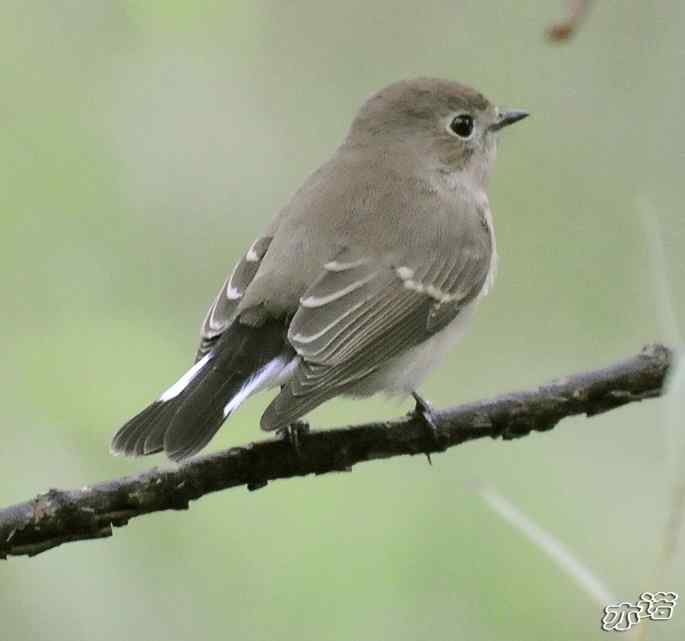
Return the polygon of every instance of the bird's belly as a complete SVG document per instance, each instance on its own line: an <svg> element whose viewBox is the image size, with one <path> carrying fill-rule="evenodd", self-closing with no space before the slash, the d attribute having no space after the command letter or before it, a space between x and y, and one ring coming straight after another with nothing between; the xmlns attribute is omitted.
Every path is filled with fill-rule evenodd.
<svg viewBox="0 0 685 641"><path fill-rule="evenodd" d="M434 367L438 364L440 360L462 337L472 317L475 307L475 301L467 307L448 325L429 339L394 358L370 375L357 383L346 391L344 395L357 396L368 396L381 392L391 395L407 395L416 390Z"/></svg>

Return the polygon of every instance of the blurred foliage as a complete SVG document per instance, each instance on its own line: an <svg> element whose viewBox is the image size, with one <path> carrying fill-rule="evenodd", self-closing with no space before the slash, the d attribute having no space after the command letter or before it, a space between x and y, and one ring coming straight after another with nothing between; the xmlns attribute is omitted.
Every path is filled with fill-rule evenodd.
<svg viewBox="0 0 685 641"><path fill-rule="evenodd" d="M0 371L3 445L0 451L0 504L14 503L50 486L77 485L142 469L155 461L113 459L106 448L113 429L177 378L190 362L203 313L233 262L307 174L337 146L358 104L373 90L402 77L433 74L471 83L502 104L530 109L534 117L505 134L491 191L501 258L498 280L469 335L422 391L438 405L485 397L615 359L662 335L638 203L646 201L662 223L672 284L683 280L682 200L685 7L679 0L644 3L599 2L572 42L555 48L546 43L543 30L560 15L561 2L428 0L422 2L275 0L221 2L65 0L32 3L4 0L0 9L0 65L3 81L0 138L1 286L3 355ZM237 490L206 498L186 513L156 515L136 522L110 540L66 546L30 561L16 560L0 565L0 622L6 639L387 639L602 639L598 606L541 552L491 513L467 483L485 480L565 543L623 599L631 601L643 590L675 590L685 597L685 556L679 553L663 586L650 583L669 508L671 479L661 403L652 402L591 419L566 421L557 431L511 443L477 442L435 457L432 468L420 457L375 463L341 475L276 483L256 493ZM332 425L397 414L409 408L380 398L361 403L334 401L312 415L316 426ZM212 443L213 450L261 437L256 422L265 397L251 400ZM676 608L672 622L647 624L653 639L684 639L685 613ZM675 296L676 311L684 318L682 289Z"/></svg>

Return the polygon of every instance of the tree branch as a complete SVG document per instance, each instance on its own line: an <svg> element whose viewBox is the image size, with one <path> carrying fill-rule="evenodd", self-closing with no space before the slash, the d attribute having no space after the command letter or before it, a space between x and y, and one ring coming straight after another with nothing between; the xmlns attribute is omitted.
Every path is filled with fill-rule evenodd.
<svg viewBox="0 0 685 641"><path fill-rule="evenodd" d="M673 358L672 352L664 346L654 345L645 348L637 355L606 368L565 377L538 388L509 394L492 399L449 408L435 413L438 436L436 441L420 418L409 416L383 422L311 432L301 439L299 453L284 440L268 440L197 458L176 468L165 470L154 468L138 475L120 478L73 490L52 489L28 501L0 510L0 560L12 555L35 555L67 542L112 536L112 526L125 526L131 518L158 511L187 509L190 502L212 492L243 485L253 490L264 486L271 480L349 470L357 463L401 455L438 452L471 440L485 437L511 439L527 435L532 431L549 431L564 417L582 414L590 416L662 394L666 375Z"/></svg>
<svg viewBox="0 0 685 641"><path fill-rule="evenodd" d="M546 33L548 40L556 43L565 42L578 32L580 24L590 11L591 0L567 0L568 7L568 14L566 18L552 25L547 29Z"/></svg>

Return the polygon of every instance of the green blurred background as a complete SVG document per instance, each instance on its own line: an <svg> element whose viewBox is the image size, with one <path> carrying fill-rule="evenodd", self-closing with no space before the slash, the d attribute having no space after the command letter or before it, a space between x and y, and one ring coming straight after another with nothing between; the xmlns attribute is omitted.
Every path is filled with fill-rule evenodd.
<svg viewBox="0 0 685 641"><path fill-rule="evenodd" d="M682 186L685 88L685 9L681 0L646 2L599 1L576 39L560 47L545 42L544 29L564 14L560 0L271 1L92 0L3 0L0 9L0 192L1 392L0 505L17 502L49 487L77 486L165 463L160 459L129 461L110 457L107 444L115 428L185 372L193 357L200 322L226 272L296 187L339 143L355 110L369 93L394 80L415 75L443 76L473 84L500 104L528 108L534 117L504 134L490 195L497 226L500 268L495 289L481 307L471 332L422 390L437 406L478 399L606 363L636 351L646 342L676 338L663 325L655 281L641 215L660 222L676 311L685 319ZM643 590L676 590L685 601L685 555L680 548L666 577L653 578L671 502L679 441L664 428L666 403L653 401L588 420L570 419L552 432L512 442L477 441L435 457L431 468L421 456L359 466L353 473L276 482L255 494L240 488L205 498L186 513L164 513L137 520L108 540L67 545L31 560L15 559L0 565L0 625L8 640L364 639L581 640L600 638L601 607L536 546L489 509L472 485L486 482L570 548L621 600L634 601ZM318 427L398 415L411 406L378 399L365 402L333 401L311 416ZM256 431L263 396L252 399L210 445L213 451L263 437ZM685 603L669 623L642 623L649 639L685 639Z"/></svg>

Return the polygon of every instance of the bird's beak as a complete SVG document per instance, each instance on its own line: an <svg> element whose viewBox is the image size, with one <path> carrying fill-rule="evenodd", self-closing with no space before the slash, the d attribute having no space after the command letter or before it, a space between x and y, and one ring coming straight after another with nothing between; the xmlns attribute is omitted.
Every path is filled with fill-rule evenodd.
<svg viewBox="0 0 685 641"><path fill-rule="evenodd" d="M497 121L488 128L492 131L497 131L505 127L515 123L529 116L528 112L521 110L499 110Z"/></svg>

